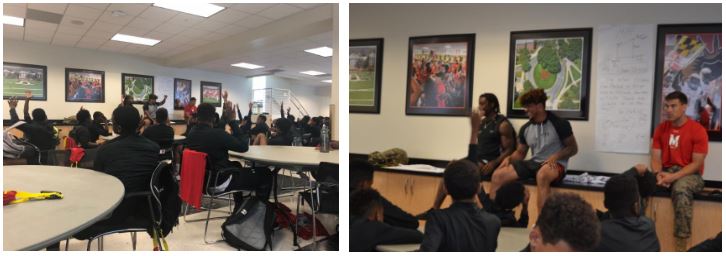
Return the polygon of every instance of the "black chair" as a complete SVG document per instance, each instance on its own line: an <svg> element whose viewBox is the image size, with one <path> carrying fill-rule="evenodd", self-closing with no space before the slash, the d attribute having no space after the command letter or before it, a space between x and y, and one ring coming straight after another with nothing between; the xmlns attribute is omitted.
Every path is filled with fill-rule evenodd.
<svg viewBox="0 0 726 256"><path fill-rule="evenodd" d="M321 162L317 170L310 173L316 180L310 182L310 188L299 192L298 197L296 211L296 216L299 216L301 203L307 202L311 209L313 218L312 222L313 226L313 241L315 246L317 247L317 242L315 238L317 232L315 224L316 213L327 213L336 214L340 211L338 208L339 204L338 200L339 196L339 165L331 163ZM299 230L297 221L295 224L295 236L298 236L297 230Z"/></svg>

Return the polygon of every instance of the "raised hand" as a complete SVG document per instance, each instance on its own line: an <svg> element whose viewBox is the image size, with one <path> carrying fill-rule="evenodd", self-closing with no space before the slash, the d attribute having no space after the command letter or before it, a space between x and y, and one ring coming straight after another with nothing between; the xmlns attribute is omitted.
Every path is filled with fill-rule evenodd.
<svg viewBox="0 0 726 256"><path fill-rule="evenodd" d="M16 97L11 97L8 101L9 107L12 109L16 108L17 106L18 101Z"/></svg>
<svg viewBox="0 0 726 256"><path fill-rule="evenodd" d="M30 100L32 97L32 92L30 90L26 90L25 93L26 100Z"/></svg>

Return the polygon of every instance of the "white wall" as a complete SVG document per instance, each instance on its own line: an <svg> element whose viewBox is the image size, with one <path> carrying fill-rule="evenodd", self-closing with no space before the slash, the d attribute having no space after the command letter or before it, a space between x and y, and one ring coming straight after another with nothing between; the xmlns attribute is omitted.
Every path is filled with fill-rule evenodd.
<svg viewBox="0 0 726 256"><path fill-rule="evenodd" d="M474 83L473 95L489 92L496 93L502 107L506 106L509 43L510 31L589 27L595 27L602 24L666 24L689 23L721 23L721 4L468 4L464 5L414 4L350 4L350 39L383 37L384 41L381 114L350 114L350 153L364 153L396 147L404 148L411 157L445 160L460 158L466 155L469 132L468 118L458 117L406 116L404 107L408 45L408 37L417 36L470 33L476 33ZM595 151L595 138L596 102L597 60L593 60L591 65L589 121L571 121L580 151L570 162L570 169L612 172L622 172L636 163L648 163L648 155L605 153ZM706 162L705 180L721 180L721 143L709 143L710 150ZM596 58L598 34L594 34L592 56ZM513 119L516 130L525 123L525 119Z"/></svg>

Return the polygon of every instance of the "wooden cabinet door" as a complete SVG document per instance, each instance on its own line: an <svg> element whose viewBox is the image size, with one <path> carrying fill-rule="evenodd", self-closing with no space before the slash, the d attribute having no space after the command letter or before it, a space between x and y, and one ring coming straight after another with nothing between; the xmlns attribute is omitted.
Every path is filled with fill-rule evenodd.
<svg viewBox="0 0 726 256"><path fill-rule="evenodd" d="M410 175L410 185L412 186L410 196L410 207L408 211L413 214L419 214L431 208L435 199L438 188L443 178L437 176L417 175ZM448 205L442 205L444 208L448 206Z"/></svg>
<svg viewBox="0 0 726 256"><path fill-rule="evenodd" d="M405 210L409 202L408 192L408 188L406 184L407 175L397 173L378 171L374 172L374 178L373 187L381 193L381 195L397 206Z"/></svg>

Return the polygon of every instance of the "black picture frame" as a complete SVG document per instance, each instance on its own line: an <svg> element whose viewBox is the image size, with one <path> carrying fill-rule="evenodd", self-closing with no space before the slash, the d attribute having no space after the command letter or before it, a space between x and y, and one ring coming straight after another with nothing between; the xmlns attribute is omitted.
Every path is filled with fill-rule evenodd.
<svg viewBox="0 0 726 256"><path fill-rule="evenodd" d="M23 91L21 87L22 92L15 93L6 91L6 90L13 89L5 80L6 80L8 76L13 76L17 71L14 70L29 69L25 71L26 77L28 72L41 72L43 77L37 80L42 80L42 96L38 96L38 94L33 94L30 100L46 101L48 92L47 89L47 66L9 62L3 62L3 99L8 99L12 97L15 97L23 99L25 98L25 92L27 88Z"/></svg>
<svg viewBox="0 0 726 256"><path fill-rule="evenodd" d="M350 99L349 110L350 113L365 113L380 114L382 72L383 52L384 38L372 38L368 39L354 39L349 41L350 52L349 55L349 62L353 64L353 59L354 53L364 54L372 48L374 52L375 61L372 63L375 65L372 70L374 74L366 80L365 77L361 79L361 76L371 76L369 68L371 62L369 61L370 57L361 58L355 62L359 64L349 66L350 81L349 79L349 101ZM371 80L375 83L373 86L374 92L372 105L368 104L353 104L357 97L356 94L360 94L358 90L364 90L356 87ZM354 75L356 78L354 81Z"/></svg>
<svg viewBox="0 0 726 256"><path fill-rule="evenodd" d="M475 40L476 34L454 34L450 35L421 36L409 38L406 92L405 105L406 115L445 116L467 116L471 111L472 100ZM442 47L451 53L465 51L465 56L452 56L452 54L437 55L433 47ZM454 85L442 82L442 76L448 79L450 75L459 81L454 81ZM433 69L445 69L448 65L449 71L437 72ZM435 72L440 75L438 77L425 74ZM432 58L437 61L436 65L423 63L431 63ZM443 83L444 93L439 92ZM421 56L413 56L419 52ZM439 65L440 58L444 60ZM465 68L461 65L463 61ZM457 44L458 47L451 46ZM433 68L425 68L428 66Z"/></svg>
<svg viewBox="0 0 726 256"><path fill-rule="evenodd" d="M525 112L518 102L519 96L529 90L536 88L543 88L548 95L548 99L545 105L546 109L560 117L569 120L579 120L586 121L589 117L589 106L590 76L593 28L575 28L571 29L538 30L528 31L515 31L510 33L507 111L507 118L528 118ZM555 48L542 53L551 53L543 56L551 56L553 50L558 58L558 65L550 64L546 67L539 64L539 51L548 46L552 40ZM580 63L579 78L580 93L579 104L574 100L560 99L567 96L569 90L577 90L572 88L578 85L576 75L578 58ZM517 60L518 52L525 49L530 61L526 65L529 69L523 67L524 64L519 65ZM577 45L569 42L570 38L581 38L581 51L577 51ZM537 65L532 67L532 50L537 52ZM552 78L550 71L559 69L556 67L560 67L556 77ZM564 60L568 66L563 73L562 64ZM558 90L557 97L553 97L552 90ZM531 76L534 82L529 81L526 76ZM560 56L572 53L573 57ZM559 38L568 38L568 40L555 40ZM537 87L537 80L543 85ZM552 63L550 60L542 63ZM577 56L578 52L582 55Z"/></svg>
<svg viewBox="0 0 726 256"><path fill-rule="evenodd" d="M65 102L80 102L105 103L105 72L103 71L85 69L71 68L65 68ZM92 96L90 97L87 96L87 90L81 91L76 88L78 85L78 76L86 76L82 79L95 79L100 85L94 83L90 89ZM79 91L85 93L84 97L78 96ZM91 75L96 77L87 77Z"/></svg>
<svg viewBox="0 0 726 256"><path fill-rule="evenodd" d="M685 113L691 118L702 124L701 120L704 110L709 119L706 128L710 141L721 142L721 112L722 106L716 106L714 102L710 100L710 95L718 94L721 98L721 86L722 58L720 46L722 38L722 23L712 23L708 24L670 24L658 25L656 52L656 59L654 101L651 129L651 137L654 130L662 120L663 110L662 106L666 95L673 91L682 91L689 99L689 108ZM684 48L674 49L667 45L669 39L678 41ZM690 75L684 74L683 70L688 70ZM694 95L702 95L701 98L691 97ZM719 116L714 123L714 118L717 113ZM707 67L708 73L701 72ZM709 114L706 105L712 110ZM671 58L668 64L666 62L666 58ZM687 34L696 36L682 37ZM669 66L668 70L664 70L667 64ZM706 34L716 34L711 37ZM700 72L692 72L696 69ZM680 34L681 40L677 39ZM711 81L705 83L706 79ZM708 43L711 43L711 50ZM695 106L695 116L693 111Z"/></svg>
<svg viewBox="0 0 726 256"><path fill-rule="evenodd" d="M222 85L221 83L205 81L201 81L200 84L200 103L208 103L216 107L221 107L222 105L222 97L221 99L222 91ZM205 87L211 89L215 89L215 87L218 92L217 95L216 99L217 98L216 102L212 101L206 100L205 93Z"/></svg>
<svg viewBox="0 0 726 256"><path fill-rule="evenodd" d="M174 78L174 110L183 110L186 105L184 102L189 102L192 96L191 97L192 88L191 90L192 85L192 81L187 79ZM186 89L182 88L178 88L182 85L186 85Z"/></svg>
<svg viewBox="0 0 726 256"><path fill-rule="evenodd" d="M154 94L154 76L137 74L123 73L121 75L121 85L122 95L126 96L129 95L133 96L132 104L142 104L148 100L149 95ZM145 85L141 84L144 88L143 93L138 93L131 91L134 93L129 94L127 88L127 78L144 79L150 81L150 84Z"/></svg>

